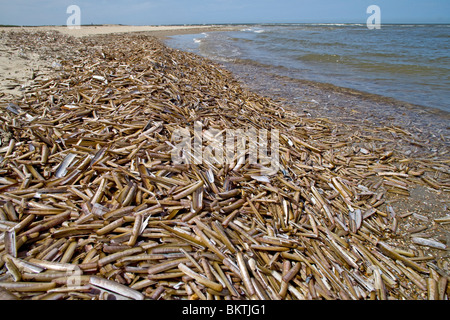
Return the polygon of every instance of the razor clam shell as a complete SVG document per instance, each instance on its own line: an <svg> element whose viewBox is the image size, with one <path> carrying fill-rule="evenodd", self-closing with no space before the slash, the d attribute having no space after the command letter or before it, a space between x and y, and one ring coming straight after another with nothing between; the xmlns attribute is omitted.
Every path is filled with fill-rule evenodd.
<svg viewBox="0 0 450 320"><path fill-rule="evenodd" d="M3 241L4 241L5 249L6 254L10 255L15 258L17 257L17 247L16 232L14 228L12 228L5 232L5 233Z"/></svg>
<svg viewBox="0 0 450 320"><path fill-rule="evenodd" d="M411 239L413 243L419 244L419 245L432 247L437 249L446 250L447 250L447 246L444 244L437 241L431 239L427 239L418 237L412 237Z"/></svg>
<svg viewBox="0 0 450 320"><path fill-rule="evenodd" d="M60 178L64 177L67 174L68 170L67 170L70 165L75 158L76 158L76 154L70 153L64 158L64 159L58 167L55 173L55 177Z"/></svg>

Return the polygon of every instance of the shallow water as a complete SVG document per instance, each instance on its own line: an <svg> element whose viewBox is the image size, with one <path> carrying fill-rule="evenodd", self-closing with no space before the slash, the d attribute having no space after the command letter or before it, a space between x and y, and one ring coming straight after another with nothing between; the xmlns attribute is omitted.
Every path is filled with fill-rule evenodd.
<svg viewBox="0 0 450 320"><path fill-rule="evenodd" d="M341 87L354 89L403 101L418 105L435 108L450 112L450 25L384 25L378 30L370 30L363 24L291 24L287 25L261 25L243 26L240 30L227 32L216 32L174 36L166 41L169 46L196 53L229 66L235 64L257 76L261 71L275 75L292 78L332 84Z"/></svg>

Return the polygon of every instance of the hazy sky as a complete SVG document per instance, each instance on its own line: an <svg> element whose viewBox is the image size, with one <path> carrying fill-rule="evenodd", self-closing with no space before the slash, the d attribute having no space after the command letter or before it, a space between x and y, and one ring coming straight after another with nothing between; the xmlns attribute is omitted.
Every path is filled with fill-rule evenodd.
<svg viewBox="0 0 450 320"><path fill-rule="evenodd" d="M308 23L312 22L327 23L364 23L370 15L365 12L369 5L378 5L381 9L381 23L450 23L450 0L271 0L137 0L24 0L0 0L0 24L31 25L65 25L69 16L66 12L68 5L78 5L81 10L81 24L129 24L140 25L185 24L238 23Z"/></svg>

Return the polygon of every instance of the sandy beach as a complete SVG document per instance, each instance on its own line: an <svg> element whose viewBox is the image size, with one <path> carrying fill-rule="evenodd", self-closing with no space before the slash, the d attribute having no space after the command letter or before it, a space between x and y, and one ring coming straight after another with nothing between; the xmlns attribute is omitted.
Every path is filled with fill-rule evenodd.
<svg viewBox="0 0 450 320"><path fill-rule="evenodd" d="M295 85L308 94L309 104L294 103L287 92L264 90L263 81L235 77L231 72L207 59L165 46L160 40L170 35L230 30L229 26L84 26L78 30L56 27L0 28L0 225L5 233L4 260L1 266L7 275L0 283L2 297L18 298L91 299L100 295L91 288L133 299L361 299L418 300L449 296L450 230L449 225L450 191L449 151L445 123L432 132L411 124L412 118L398 122L401 113L377 114L374 121L367 112L376 102L376 98L309 83ZM176 129L188 127L192 131L199 120L206 129L220 130L258 128L280 132L280 170L273 176L259 174L260 167L236 156L233 166L218 164L173 164L170 160ZM78 286L71 291L65 280L49 274L54 271L67 272L69 265L78 265L82 273ZM25 260L42 270L36 275L22 270L11 273L11 264L23 266ZM310 102L315 96L322 108L316 110ZM326 114L334 102L339 108ZM19 284L28 282L29 291ZM43 271L49 278L37 276Z"/></svg>
<svg viewBox="0 0 450 320"><path fill-rule="evenodd" d="M205 25L199 26L195 25L185 26L135 26L113 25L104 25L100 26L81 26L78 28L70 28L66 26L48 26L26 27L13 27L14 31L25 30L28 32L49 31L57 31L69 36L80 37L95 35L99 35L119 33L149 32L156 36L168 36L174 34L180 34L206 32L218 30L224 31L233 29L233 27L216 25ZM0 27L0 32L5 31L11 31L11 27Z"/></svg>

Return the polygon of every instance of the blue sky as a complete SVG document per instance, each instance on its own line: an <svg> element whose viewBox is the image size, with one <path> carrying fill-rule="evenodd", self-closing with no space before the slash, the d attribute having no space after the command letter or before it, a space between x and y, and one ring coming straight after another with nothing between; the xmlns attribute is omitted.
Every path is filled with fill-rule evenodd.
<svg viewBox="0 0 450 320"><path fill-rule="evenodd" d="M81 24L119 24L142 25L185 24L240 23L357 23L364 23L370 15L365 12L369 5L378 5L381 9L381 23L450 23L450 0L188 0L108 0L0 0L0 24L31 25L64 25L69 15L65 12L68 6L74 4L79 6L81 10Z"/></svg>

